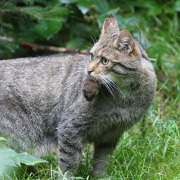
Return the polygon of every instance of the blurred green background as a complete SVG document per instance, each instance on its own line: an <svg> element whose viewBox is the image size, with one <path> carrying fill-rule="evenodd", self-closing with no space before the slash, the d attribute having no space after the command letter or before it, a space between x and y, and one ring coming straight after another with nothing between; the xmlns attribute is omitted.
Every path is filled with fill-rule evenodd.
<svg viewBox="0 0 180 180"><path fill-rule="evenodd" d="M144 144L142 152L148 152L154 138L160 137L158 142L152 148L156 149L162 142L162 149L160 148L159 154L155 155L157 162L153 159L148 171L156 172L151 176L142 175L143 178L149 177L160 178L163 173L167 173L164 179L171 177L176 177L180 178L180 174L176 176L180 169L179 161L180 136L179 132L180 122L180 0L139 0L135 1L117 0L0 0L0 59L5 59L21 57L45 55L56 53L60 50L59 47L70 49L79 50L90 49L93 45L94 41L97 41L104 20L108 15L113 15L117 18L121 29L125 28L129 30L144 48L148 54L155 68L158 79L158 87L154 103L149 114L146 119L145 131L149 132L148 137L152 138L147 146L147 141L141 141L140 144ZM137 133L131 132L135 137L131 139L125 138L125 142L132 143L128 149L132 150L132 146L138 149L134 143L139 140L139 135L136 139ZM169 159L163 160L165 156L161 154L161 150L169 148L168 144L172 144L169 150ZM124 170L125 175L134 168L139 167L136 164L132 169ZM138 170L136 175L131 175L135 178L140 177ZM132 154L136 155L139 153L134 151ZM141 163L141 157L140 155L138 163ZM164 169L162 169L162 160L164 163ZM170 173L165 167L171 169ZM142 167L148 167L149 161L147 165Z"/></svg>

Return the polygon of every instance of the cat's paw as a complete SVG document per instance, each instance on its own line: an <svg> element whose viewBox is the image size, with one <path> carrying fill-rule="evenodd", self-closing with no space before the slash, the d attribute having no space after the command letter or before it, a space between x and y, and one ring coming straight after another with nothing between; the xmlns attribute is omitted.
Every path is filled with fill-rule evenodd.
<svg viewBox="0 0 180 180"><path fill-rule="evenodd" d="M87 77L84 79L82 91L85 98L89 101L90 101L99 93L100 85L95 78L88 76L90 77Z"/></svg>

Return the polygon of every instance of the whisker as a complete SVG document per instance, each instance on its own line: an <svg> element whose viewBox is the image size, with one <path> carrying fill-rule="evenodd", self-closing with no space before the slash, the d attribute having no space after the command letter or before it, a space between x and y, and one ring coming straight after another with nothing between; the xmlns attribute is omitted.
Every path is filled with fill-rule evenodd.
<svg viewBox="0 0 180 180"><path fill-rule="evenodd" d="M104 83L105 86L112 96L114 99L114 94L113 93L109 87L107 83Z"/></svg>
<svg viewBox="0 0 180 180"><path fill-rule="evenodd" d="M96 43L98 41L94 33L93 32L93 36Z"/></svg>
<svg viewBox="0 0 180 180"><path fill-rule="evenodd" d="M114 88L124 96L123 92L122 91L116 83L115 83L111 80L106 78Z"/></svg>
<svg viewBox="0 0 180 180"><path fill-rule="evenodd" d="M113 93L113 87L109 81L107 80L109 79L104 78L105 81Z"/></svg>
<svg viewBox="0 0 180 180"><path fill-rule="evenodd" d="M93 47L90 46L84 46L89 50Z"/></svg>
<svg viewBox="0 0 180 180"><path fill-rule="evenodd" d="M102 82L100 78L98 77L96 77L96 81L97 80L99 84L102 84Z"/></svg>
<svg viewBox="0 0 180 180"><path fill-rule="evenodd" d="M105 86L109 92L112 96L114 99L115 97L113 93L112 88L108 82L103 78L101 78L102 81Z"/></svg>
<svg viewBox="0 0 180 180"><path fill-rule="evenodd" d="M94 45L96 43L95 39L91 36L90 36L93 41Z"/></svg>

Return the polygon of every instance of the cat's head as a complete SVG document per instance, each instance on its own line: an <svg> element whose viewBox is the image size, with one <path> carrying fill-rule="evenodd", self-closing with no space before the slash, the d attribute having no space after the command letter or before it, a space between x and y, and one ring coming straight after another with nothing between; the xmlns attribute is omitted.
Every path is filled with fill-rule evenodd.
<svg viewBox="0 0 180 180"><path fill-rule="evenodd" d="M107 88L112 85L120 87L126 86L132 82L129 81L133 81L133 78L137 73L139 71L141 55L141 51L139 46L129 31L125 30L119 30L118 23L115 17L109 16L105 21L101 31L100 37L97 43L96 42L90 51L91 56L91 60L88 66L87 71L89 75L94 77L98 79L102 84L106 85Z"/></svg>

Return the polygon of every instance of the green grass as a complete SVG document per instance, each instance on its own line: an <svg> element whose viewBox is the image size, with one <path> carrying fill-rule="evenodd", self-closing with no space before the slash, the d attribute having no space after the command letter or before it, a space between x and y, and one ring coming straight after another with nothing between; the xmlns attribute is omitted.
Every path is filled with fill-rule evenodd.
<svg viewBox="0 0 180 180"><path fill-rule="evenodd" d="M142 128L140 123L131 131L125 134L124 139L122 140L113 156L112 165L110 165L111 175L112 173L113 178L126 179L169 179L180 179L180 150L179 152L180 144L180 130L175 120L171 119L164 121L161 117L150 112L146 123L143 131L139 131L143 129ZM151 119L148 118L151 117Z"/></svg>

